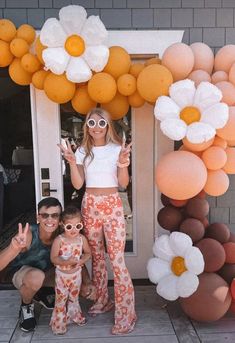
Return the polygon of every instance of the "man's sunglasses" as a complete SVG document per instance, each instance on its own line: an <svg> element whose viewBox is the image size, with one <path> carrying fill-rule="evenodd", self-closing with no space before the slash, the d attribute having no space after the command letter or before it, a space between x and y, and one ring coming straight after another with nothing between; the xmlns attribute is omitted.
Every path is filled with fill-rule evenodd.
<svg viewBox="0 0 235 343"><path fill-rule="evenodd" d="M75 225L69 224L71 223L65 224L63 224L64 229L69 231L70 230L74 228L77 230L81 230L83 227L83 225L81 221L80 223L78 223Z"/></svg>
<svg viewBox="0 0 235 343"><path fill-rule="evenodd" d="M50 216L52 219L56 219L60 218L60 213L51 213L53 214L45 213L39 213L39 215L40 215L42 219L48 219Z"/></svg>
<svg viewBox="0 0 235 343"><path fill-rule="evenodd" d="M109 124L108 123L105 119L102 118L97 121L91 118L89 119L88 119L87 123L86 123L89 128L95 128L96 126L97 124L99 128L107 128L105 127Z"/></svg>

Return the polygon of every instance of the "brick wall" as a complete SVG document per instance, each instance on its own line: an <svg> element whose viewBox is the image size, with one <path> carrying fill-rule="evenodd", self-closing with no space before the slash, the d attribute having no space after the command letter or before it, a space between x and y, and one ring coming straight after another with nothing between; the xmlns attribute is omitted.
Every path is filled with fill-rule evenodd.
<svg viewBox="0 0 235 343"><path fill-rule="evenodd" d="M86 8L89 16L90 14L99 15L107 29L147 30L156 29L162 30L175 29L182 29L185 31L183 41L188 44L198 41L204 42L216 51L221 47L227 44L235 44L235 0L0 0L0 18L6 18L10 19L18 26L24 23L28 23L39 29L48 17L58 17L59 8L72 4L80 5ZM229 224L231 228L235 231L235 175L230 178L230 187L224 196L209 199L211 208L210 217L210 222L220 221Z"/></svg>

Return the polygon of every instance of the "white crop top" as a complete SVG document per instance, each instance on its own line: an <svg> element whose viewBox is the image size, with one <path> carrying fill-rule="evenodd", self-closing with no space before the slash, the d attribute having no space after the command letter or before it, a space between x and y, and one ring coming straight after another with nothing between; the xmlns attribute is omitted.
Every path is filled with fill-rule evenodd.
<svg viewBox="0 0 235 343"><path fill-rule="evenodd" d="M95 146L91 149L94 155L94 159L90 162L91 158L89 156L86 160L84 166L84 161L85 153L83 147L78 148L75 154L76 158L76 163L79 165L83 165L85 174L86 187L103 188L118 187L117 170L117 164L121 147L122 146L117 144L109 143L104 146Z"/></svg>

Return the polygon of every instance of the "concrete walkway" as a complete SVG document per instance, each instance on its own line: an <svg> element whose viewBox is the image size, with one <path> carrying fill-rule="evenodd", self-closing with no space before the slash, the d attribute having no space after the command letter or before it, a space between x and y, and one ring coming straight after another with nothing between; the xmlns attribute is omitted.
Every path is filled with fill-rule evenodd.
<svg viewBox="0 0 235 343"><path fill-rule="evenodd" d="M68 326L68 332L62 336L53 335L49 326L51 311L46 310L39 305L36 306L37 319L38 325L36 330L31 333L25 333L20 330L18 326L18 315L20 300L17 290L0 290L0 342L29 343L54 343L58 342L85 343L168 343L192 343L205 342L223 343L235 343L235 315L229 314L217 322L206 324L190 321L181 310L177 302L167 303L155 294L155 286L136 286L136 307L138 319L135 329L132 333L124 336L114 336L110 334L113 321L113 312L100 315L94 318L88 317L88 324L82 328L75 325ZM81 304L85 313L90 305L87 301L82 301Z"/></svg>

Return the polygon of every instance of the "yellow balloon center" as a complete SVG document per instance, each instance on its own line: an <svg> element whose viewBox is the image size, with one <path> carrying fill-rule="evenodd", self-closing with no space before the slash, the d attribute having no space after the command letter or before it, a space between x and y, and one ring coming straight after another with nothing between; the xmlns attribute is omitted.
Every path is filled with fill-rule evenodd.
<svg viewBox="0 0 235 343"><path fill-rule="evenodd" d="M179 276L186 271L187 271L187 267L186 269L184 262L184 258L180 256L176 256L178 257L174 257L171 264L171 269L173 273L177 276Z"/></svg>
<svg viewBox="0 0 235 343"><path fill-rule="evenodd" d="M198 122L199 121L201 117L201 113L200 112L197 108L192 106L187 106L189 107L185 107L180 113L180 117L185 123L189 125L190 124L194 122Z"/></svg>
<svg viewBox="0 0 235 343"><path fill-rule="evenodd" d="M72 56L77 57L81 55L82 55L85 50L85 43L81 36L76 35L72 35L68 37L65 43L65 50Z"/></svg>

